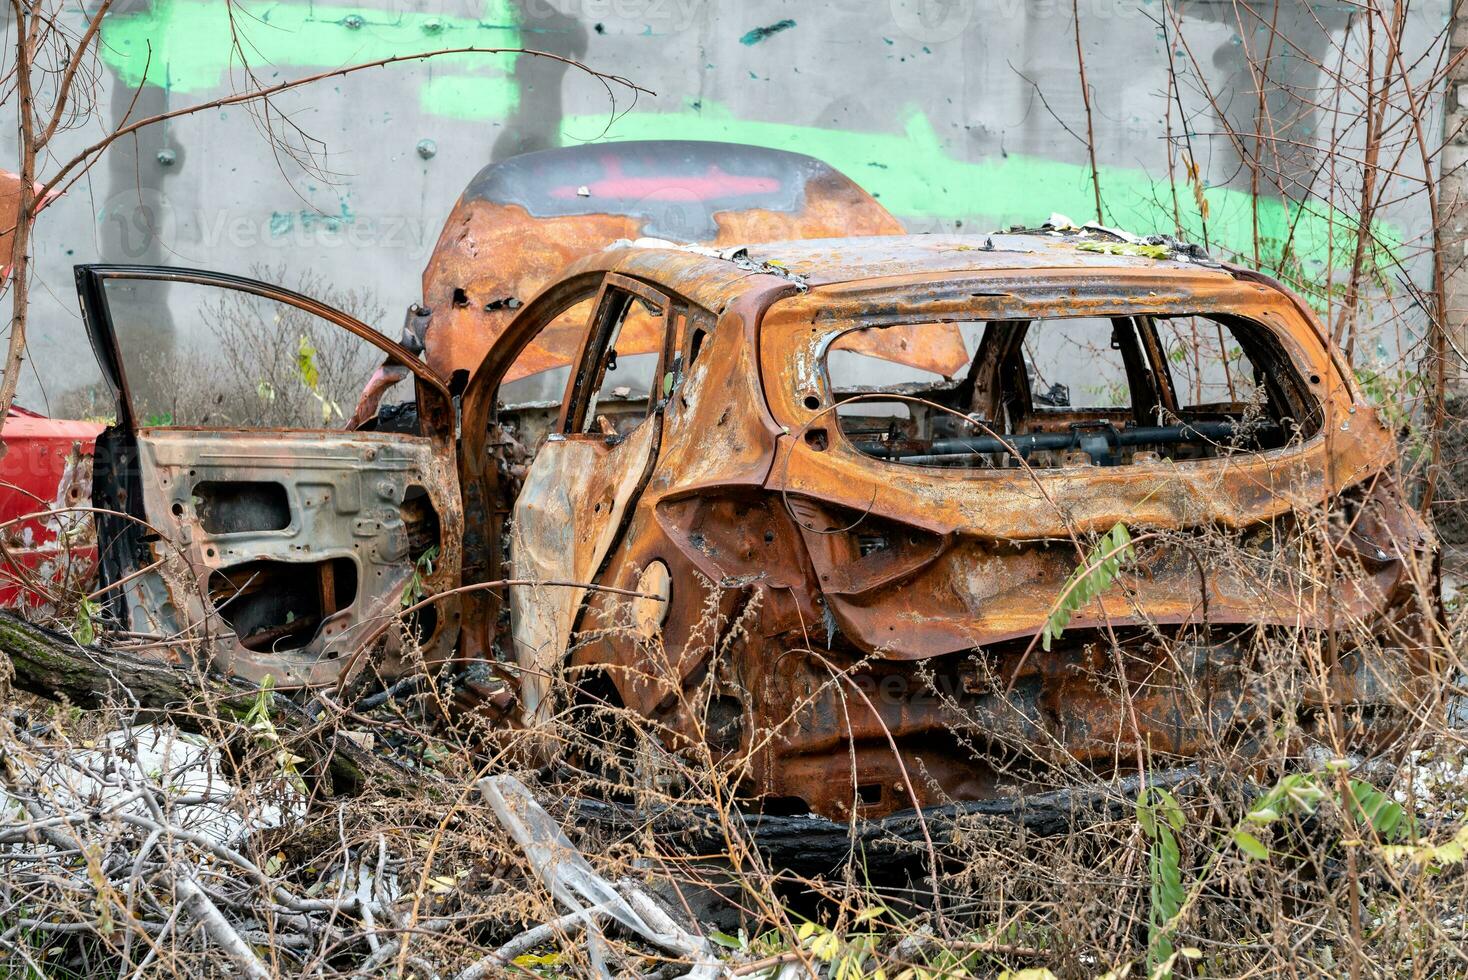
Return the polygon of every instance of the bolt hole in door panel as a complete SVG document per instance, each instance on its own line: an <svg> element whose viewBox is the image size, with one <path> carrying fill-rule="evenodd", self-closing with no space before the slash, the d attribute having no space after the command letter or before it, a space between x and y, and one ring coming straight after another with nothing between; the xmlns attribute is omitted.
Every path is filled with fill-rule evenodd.
<svg viewBox="0 0 1468 980"><path fill-rule="evenodd" d="M280 287L220 274L126 266L78 268L83 309L106 374L119 395L118 425L103 439L106 479L97 481L97 502L131 516L106 522L101 537L103 585L121 584L112 594L114 611L126 628L160 638L174 655L258 681L270 674L280 686L334 683L357 646L400 608L404 597L417 598L457 586L462 522L452 444L451 406L444 386L416 357L350 315ZM407 366L409 378L395 398L415 397L424 435L346 430L343 408L384 361ZM458 631L458 606L448 596L429 624L420 619L417 638L430 663L449 657ZM376 669L389 676L401 667L400 631L389 630Z"/></svg>

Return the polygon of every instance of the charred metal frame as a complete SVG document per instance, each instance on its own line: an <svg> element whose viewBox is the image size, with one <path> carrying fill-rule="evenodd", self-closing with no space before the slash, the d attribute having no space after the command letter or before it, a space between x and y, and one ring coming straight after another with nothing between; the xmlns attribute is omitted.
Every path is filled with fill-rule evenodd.
<svg viewBox="0 0 1468 980"><path fill-rule="evenodd" d="M574 265L550 302L534 300L490 352L465 393L465 449L493 432L497 380L566 297L611 274L641 281L691 309L717 311L717 324L664 407L656 462L594 581L634 591L654 563L667 568L668 606L654 637L630 625L624 602L590 594L574 628L594 638L569 649L566 667L602 672L620 701L687 744L701 737L743 771L751 795L840 818L1017 792L1044 766L1112 771L1138 752L1183 760L1210 739L1246 739L1267 721L1245 684L1259 621L1322 630L1331 625L1318 590L1261 599L1246 570L1199 571L1184 542L1201 527L1289 539L1295 514L1346 495L1360 518L1337 548L1359 575L1336 589L1339 615L1384 624L1385 654L1347 647L1331 671L1333 697L1386 712L1392 698L1411 699L1427 664L1424 612L1410 607L1409 571L1431 565L1432 536L1390 482L1396 448L1389 429L1363 401L1309 314L1276 283L1184 261L1100 260L1049 242L965 261L931 259L946 241L875 239L825 245L805 290L785 276L738 270L725 261L671 248L615 248ZM824 375L823 353L833 338L860 327L917 322L1186 313L1235 315L1267 330L1320 406L1322 425L1300 445L1177 463L1019 471L962 471L895 465L862 453L841 436L808 439L837 402ZM1053 654L1021 656L1079 558L1076 537L1107 530L1118 521L1176 543L1157 544L1115 601L1085 607ZM729 644L689 648L708 593L712 589ZM794 272L802 272L798 242L767 247ZM1130 686L1142 730L1123 719L1121 685ZM1122 670L1107 653L1106 631L1117 631L1127 656ZM1172 653L1146 652L1158 628L1180 641ZM894 543L869 552L856 545L861 533ZM1363 745L1379 744L1390 726L1358 732ZM927 774L909 788L901 775L910 766Z"/></svg>
<svg viewBox="0 0 1468 980"><path fill-rule="evenodd" d="M427 591L470 588L439 603L429 659L489 660L506 655L528 621L538 629L537 653L520 652L522 723L543 722L549 677L563 668L604 680L616 701L654 721L676 750L701 741L741 774L744 791L769 805L841 818L1004 796L1031 789L1043 770L1125 771L1139 754L1182 762L1212 740L1245 744L1270 722L1247 685L1253 647L1269 629L1331 633L1340 613L1387 638L1380 650L1335 643L1325 690L1308 690L1305 707L1331 697L1389 719L1394 701L1414 698L1429 667L1429 611L1412 606L1411 574L1434 565L1434 540L1391 481L1397 446L1307 309L1277 283L1256 274L1180 258L1156 260L1082 252L1054 236L996 235L984 240L897 237L754 246L736 262L706 250L626 244L581 258L521 309L470 344L439 348L451 361L482 342L486 349L463 388L457 454L451 388L440 373L364 324L294 292L223 274L143 267L79 267L83 313L125 414L98 446L99 502L145 521L186 500L166 479L212 438L204 430L146 431L132 416L121 355L107 327L106 278L151 278L238 289L311 312L376 345L415 374L425 438L344 432L345 471L378 474L378 508L402 508L410 483L430 498L443 553ZM1180 461L1028 470L955 470L876 459L840 432L824 356L837 338L868 327L1092 315L1138 317L1186 314L1232 316L1265 330L1319 407L1319 428L1284 448ZM553 344L573 367L550 435L564 459L531 466L518 499L505 457L498 389L523 353L567 310L595 296L590 322ZM597 385L617 292L659 306L657 331L637 340L659 356L654 388L633 432L586 432L588 392ZM259 554L215 555L217 541L186 508L156 549L134 520L103 528L105 582L178 551L145 601L161 607ZM1300 589L1249 567L1205 569L1189 548L1205 531L1233 537L1243 556L1296 547L1298 517L1322 506L1352 516L1330 547L1353 576ZM1031 656L1030 646L1090 536L1120 522L1154 539L1115 597L1080 609L1056 649ZM386 579L370 617L387 617L412 565L400 553L405 530L339 513L321 517L330 532L356 526ZM540 608L523 585L503 586L527 534L529 551L567 561L522 572L662 596L629 609L623 600L579 588ZM230 435L233 452L321 463L300 431ZM917 366L953 366L956 348L914 352L902 335L867 352ZM338 679L343 665L321 646L290 679L308 685ZM232 646L221 666L252 677L291 666ZM1386 721L1356 733L1368 749L1391 734ZM512 511L522 542L504 539ZM246 462L230 478L259 479ZM626 463L597 469L620 448ZM508 600L513 636L499 629ZM391 649L377 667L393 672Z"/></svg>

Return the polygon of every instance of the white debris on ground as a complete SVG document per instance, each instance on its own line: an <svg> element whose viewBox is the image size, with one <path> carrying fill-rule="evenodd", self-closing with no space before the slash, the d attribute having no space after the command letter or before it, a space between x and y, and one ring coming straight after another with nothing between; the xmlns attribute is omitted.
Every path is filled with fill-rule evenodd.
<svg viewBox="0 0 1468 980"><path fill-rule="evenodd" d="M1463 745L1444 741L1436 745L1409 753L1402 767L1405 778L1398 781L1393 794L1397 801L1436 823L1456 823L1468 818L1468 752Z"/></svg>
<svg viewBox="0 0 1468 980"><path fill-rule="evenodd" d="M654 946L690 963L681 980L713 980L726 974L709 941L680 925L640 884L625 878L615 884L596 872L525 785L511 775L490 776L479 783L480 790L502 824L524 852L539 879L568 911L559 920L532 929L462 972L456 980L474 980L494 969L507 967L517 953L530 949L537 943L574 929L585 930L588 959L596 976L611 978L607 963L610 947L602 933L601 922L608 919Z"/></svg>
<svg viewBox="0 0 1468 980"><path fill-rule="evenodd" d="M173 825L226 845L239 845L253 830L278 827L304 813L305 799L287 780L281 780L273 799L243 798L221 770L221 754L202 737L164 725L143 725L109 732L90 745L71 752L41 755L32 760L15 760L17 788L41 800L58 813L86 810L145 816L151 810L138 791L145 786L159 790ZM7 818L25 818L21 805L0 790Z"/></svg>
<svg viewBox="0 0 1468 980"><path fill-rule="evenodd" d="M438 967L402 946L404 936L434 934L453 925L452 917L419 915L441 907L433 896L452 894L458 878L426 877L383 832L349 843L342 827L342 848L311 868L315 881L293 876L283 854L258 856L261 832L305 820L306 800L288 760L277 777L251 782L247 791L231 780L224 753L206 739L162 724L120 728L83 744L44 742L21 728L8 727L0 805L0 889L13 917L0 925L0 948L13 949L23 930L96 931L141 973L166 944L172 953L226 959L230 974L263 980L335 957L342 976L379 976L394 960L406 961L419 976L441 976ZM537 946L580 934L595 975L611 980L613 968L644 960L649 949L689 980L713 980L728 974L709 941L672 916L638 881L608 879L596 872L522 783L508 775L488 778L479 785L493 812L565 914L498 943L451 976L467 980L496 975ZM640 946L632 954L610 939L608 930Z"/></svg>

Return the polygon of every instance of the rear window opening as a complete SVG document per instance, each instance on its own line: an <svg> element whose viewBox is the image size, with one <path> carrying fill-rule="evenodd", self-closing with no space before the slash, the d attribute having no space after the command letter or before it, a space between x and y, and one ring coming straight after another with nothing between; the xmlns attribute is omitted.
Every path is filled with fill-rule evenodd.
<svg viewBox="0 0 1468 980"><path fill-rule="evenodd" d="M844 333L831 344L825 365L841 433L860 451L873 457L909 465L991 469L1126 465L1164 460L1183 461L1276 449L1313 435L1320 425L1318 405L1272 332L1258 323L1227 314L1125 315L868 327ZM881 351L951 348L961 339L968 364L951 374L881 358Z"/></svg>

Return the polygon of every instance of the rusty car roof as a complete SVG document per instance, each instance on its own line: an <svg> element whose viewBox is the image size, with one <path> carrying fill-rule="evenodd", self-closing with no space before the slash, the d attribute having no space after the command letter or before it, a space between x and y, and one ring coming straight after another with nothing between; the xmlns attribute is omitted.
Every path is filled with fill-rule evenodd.
<svg viewBox="0 0 1468 980"><path fill-rule="evenodd" d="M1219 280L1232 280L1232 273L1215 262L1170 249L1167 259L1138 254L1104 238L1037 232L980 235L916 235L815 239L767 242L716 250L646 240L618 242L581 262L579 271L602 269L655 279L715 311L734 294L796 282L810 288L875 279L917 276L947 277L965 273L1005 272L1030 269L1094 271L1137 269Z"/></svg>

